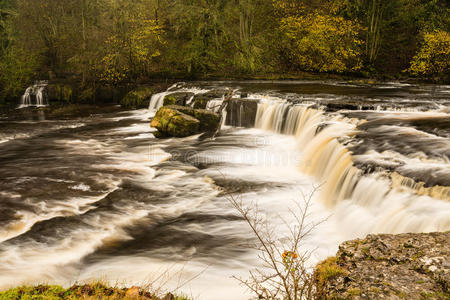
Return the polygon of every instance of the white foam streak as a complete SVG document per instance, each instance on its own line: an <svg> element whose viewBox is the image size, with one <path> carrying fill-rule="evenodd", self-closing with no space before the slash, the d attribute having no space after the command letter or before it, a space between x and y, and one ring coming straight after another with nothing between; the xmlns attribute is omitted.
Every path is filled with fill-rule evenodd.
<svg viewBox="0 0 450 300"><path fill-rule="evenodd" d="M38 210L37 212L21 211L17 211L15 216L17 220L10 223L0 231L0 243L21 235L29 231L36 223L53 219L59 217L66 217L83 214L92 209L92 205L105 197L116 189L114 189L106 193L96 197L86 197L74 198L69 200L59 201L54 201L50 204L44 202L28 204Z"/></svg>

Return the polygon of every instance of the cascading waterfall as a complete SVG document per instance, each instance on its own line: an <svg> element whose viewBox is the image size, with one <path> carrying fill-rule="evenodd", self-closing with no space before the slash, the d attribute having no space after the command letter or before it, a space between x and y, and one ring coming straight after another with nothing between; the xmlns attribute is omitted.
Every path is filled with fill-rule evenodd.
<svg viewBox="0 0 450 300"><path fill-rule="evenodd" d="M353 166L351 155L348 150L337 141L338 137L347 135L353 128L353 126L342 122L335 122L327 126L317 133L319 127L322 123L322 112L304 105L295 105L285 102L268 102L259 104L256 118L255 127L284 134L293 135L298 138L299 147L301 147L304 155L300 167L303 172L316 178L319 182L324 183L321 193L326 205L330 207L335 205L339 201L346 199L350 196L359 175L359 170Z"/></svg>
<svg viewBox="0 0 450 300"><path fill-rule="evenodd" d="M391 174L392 187L393 186L399 189L411 190L415 193L419 195L429 195L429 196L437 199L446 200L450 199L450 187L446 186L441 186L437 185L430 187L426 187L424 182L417 182L411 178L405 177L396 172Z"/></svg>
<svg viewBox="0 0 450 300"><path fill-rule="evenodd" d="M222 99L213 99L207 102L206 109L214 112L219 113L220 109L221 106L224 100Z"/></svg>
<svg viewBox="0 0 450 300"><path fill-rule="evenodd" d="M152 95L149 106L149 110L155 111L156 110L163 106L164 98L168 95L172 93L167 91L165 92L163 92Z"/></svg>
<svg viewBox="0 0 450 300"><path fill-rule="evenodd" d="M322 118L322 112L304 105L294 105L284 102L267 102L263 103L259 103L256 116L255 127L261 129L273 131L284 134L297 136L300 144L303 144L311 139L316 133L319 124Z"/></svg>
<svg viewBox="0 0 450 300"><path fill-rule="evenodd" d="M279 101L259 103L254 127L279 133L293 135L298 138L298 145L302 152L302 159L300 165L301 172L312 176L321 184L319 198L324 205L335 210L341 215L343 208L350 205L364 208L378 216L376 221L366 232L374 232L395 233L404 232L441 231L450 229L450 222L445 214L437 215L421 214L416 211L426 203L437 210L447 210L441 206L448 207L448 202L441 201L442 197L432 197L446 195L447 191L439 187L426 189L411 185L416 190L422 191L422 193L405 192L398 189L399 181L403 180L405 186L405 178L400 180L398 176L394 176L395 180L391 180L388 174L378 173L367 176L363 176L361 171L354 166L351 152L339 140L351 136L355 131L355 126L346 120L333 119L326 120L321 111L305 106Z"/></svg>
<svg viewBox="0 0 450 300"><path fill-rule="evenodd" d="M194 103L194 99L195 95L199 94L207 92L208 90L196 88L180 88L185 84L183 83L177 83L168 88L165 92L158 93L153 95L151 98L149 105L149 110L151 111L155 111L162 107L164 103L164 98L169 95L180 92L191 93L195 94L191 97L189 98L186 104L189 105L193 105Z"/></svg>
<svg viewBox="0 0 450 300"><path fill-rule="evenodd" d="M326 127L305 144L303 151L303 159L300 166L302 172L315 177L319 182L323 184L321 191L321 197L327 207L332 207L342 200L348 199L351 195L360 175L360 171L354 166L351 154L347 149L338 142L337 138L348 133L352 128L348 124L336 123Z"/></svg>
<svg viewBox="0 0 450 300"><path fill-rule="evenodd" d="M33 106L42 107L48 105L46 90L47 86L47 82L45 81L41 81L37 82L33 85L27 88L21 98L21 102L19 106L19 108L21 108Z"/></svg>
<svg viewBox="0 0 450 300"><path fill-rule="evenodd" d="M26 107L31 106L31 96L33 89L33 87L31 86L29 87L28 87L21 98L21 102L20 107Z"/></svg>

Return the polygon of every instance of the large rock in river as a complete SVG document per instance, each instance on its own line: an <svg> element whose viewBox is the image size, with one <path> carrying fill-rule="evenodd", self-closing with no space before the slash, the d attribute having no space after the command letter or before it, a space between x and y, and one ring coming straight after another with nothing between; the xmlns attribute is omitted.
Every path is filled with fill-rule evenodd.
<svg viewBox="0 0 450 300"><path fill-rule="evenodd" d="M173 105L161 107L156 114L151 123L151 126L158 129L160 135L165 136L183 137L196 134L198 133L215 131L220 121L220 116L213 112L201 109L195 109L188 107Z"/></svg>
<svg viewBox="0 0 450 300"><path fill-rule="evenodd" d="M168 106L165 106L160 108L151 122L151 126L158 129L159 133L164 136L183 137L195 134L199 132L199 127L200 121L172 107Z"/></svg>

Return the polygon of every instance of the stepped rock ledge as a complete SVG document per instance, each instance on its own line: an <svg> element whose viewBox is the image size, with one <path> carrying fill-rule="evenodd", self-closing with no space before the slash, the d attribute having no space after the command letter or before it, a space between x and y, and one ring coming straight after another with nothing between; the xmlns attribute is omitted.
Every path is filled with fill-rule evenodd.
<svg viewBox="0 0 450 300"><path fill-rule="evenodd" d="M361 239L345 242L340 246L336 257L327 259L316 267L316 280L323 299L450 299L449 287L450 267L450 232L437 233L408 234L390 235L386 234L376 235L368 235L365 239Z"/></svg>

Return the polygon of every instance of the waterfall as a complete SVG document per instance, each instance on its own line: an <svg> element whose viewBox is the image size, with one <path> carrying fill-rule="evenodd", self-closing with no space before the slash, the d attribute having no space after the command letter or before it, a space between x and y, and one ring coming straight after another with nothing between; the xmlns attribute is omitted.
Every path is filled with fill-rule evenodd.
<svg viewBox="0 0 450 300"><path fill-rule="evenodd" d="M46 90L48 83L45 81L38 81L33 85L27 88L21 98L21 102L19 106L19 108L29 107L31 106L42 107L48 105L47 95Z"/></svg>
<svg viewBox="0 0 450 300"><path fill-rule="evenodd" d="M172 92L169 91L165 91L167 92L163 92L152 95L149 106L149 110L155 111L159 109L159 108L163 106L164 98Z"/></svg>
<svg viewBox="0 0 450 300"><path fill-rule="evenodd" d="M343 123L335 123L325 128L307 142L304 139L303 158L300 167L302 172L315 177L323 185L321 189L321 198L327 207L334 207L337 203L350 197L361 173L357 168L353 166L353 161L350 152L338 142L337 138L348 133L353 129L350 125Z"/></svg>
<svg viewBox="0 0 450 300"><path fill-rule="evenodd" d="M220 108L224 100L222 99L212 99L207 102L206 109L212 111L219 114Z"/></svg>
<svg viewBox="0 0 450 300"><path fill-rule="evenodd" d="M26 107L31 106L31 96L33 89L33 87L31 86L27 88L21 99L21 102L20 107Z"/></svg>
<svg viewBox="0 0 450 300"><path fill-rule="evenodd" d="M449 203L438 199L448 200L448 188L438 186L430 188L423 187L423 183L416 183L395 173L389 175L385 172L368 175L363 175L361 170L354 166L352 154L340 141L351 136L355 133L355 125L346 120L332 119L326 120L321 111L300 105L293 105L287 102L273 101L258 104L258 109L255 123L255 127L279 133L293 135L297 137L299 147L302 152L302 158L299 167L302 173L312 176L321 185L318 194L318 198L327 208L334 209L339 218L345 218L344 222L351 222L345 214L360 210L362 219L364 214L369 214L374 221L365 229L361 229L361 233L374 232L394 233L407 232L417 232L450 230L450 225L445 212L438 216L431 216L425 213L427 205L432 209L446 211Z"/></svg>
<svg viewBox="0 0 450 300"><path fill-rule="evenodd" d="M300 167L301 171L316 178L320 183L324 183L321 190L321 197L326 205L330 207L335 205L339 201L346 199L350 196L360 173L358 169L354 167L350 152L336 140L337 138L348 134L354 129L353 125L340 122L334 122L328 125L318 133L319 125L323 125L323 115L321 111L302 105L295 105L285 102L268 102L259 104L256 118L255 127L284 134L293 135L297 137L299 146L303 152L303 158Z"/></svg>
<svg viewBox="0 0 450 300"><path fill-rule="evenodd" d="M188 100L187 99L186 106L194 107L195 102L194 101L195 95L191 96Z"/></svg>
<svg viewBox="0 0 450 300"><path fill-rule="evenodd" d="M204 93L209 91L210 90L201 89L193 87L194 88L184 88L185 83L176 83L168 88L165 92L163 92L152 95L149 105L149 110L153 111L157 111L159 108L163 106L165 97L171 94L174 94L179 92L188 93L192 93L194 94L193 98L192 96L187 102L187 105L192 105L195 103L194 102L195 95L199 94Z"/></svg>
<svg viewBox="0 0 450 300"><path fill-rule="evenodd" d="M415 193L419 195L427 195L434 198L444 200L450 199L450 187L437 185L430 187L426 187L424 182L416 182L413 178L405 177L394 171L391 175L392 186L397 188L401 190L411 190Z"/></svg>
<svg viewBox="0 0 450 300"><path fill-rule="evenodd" d="M261 129L273 131L279 133L296 136L301 144L310 140L314 136L322 118L322 112L303 105L294 105L284 102L268 102L264 103L259 103L256 115L255 127Z"/></svg>

